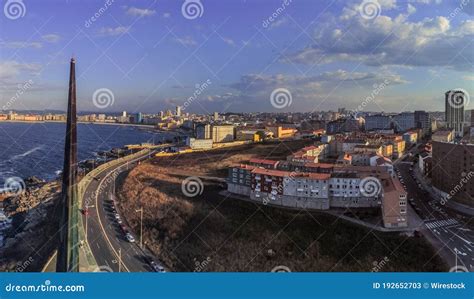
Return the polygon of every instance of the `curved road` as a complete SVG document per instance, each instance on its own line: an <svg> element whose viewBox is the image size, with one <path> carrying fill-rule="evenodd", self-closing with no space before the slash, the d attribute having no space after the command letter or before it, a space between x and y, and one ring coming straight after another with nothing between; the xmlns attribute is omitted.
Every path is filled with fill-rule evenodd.
<svg viewBox="0 0 474 299"><path fill-rule="evenodd" d="M107 168L94 178L88 186L84 194L84 201L83 205L85 208L87 200L89 207L87 216L83 215L83 222L87 229L87 239L92 252L99 266L103 271L126 272L148 272L153 270L147 261L146 257L154 257L151 253L140 248L139 243L139 236L134 235L136 241L133 243L128 242L120 226L115 219L111 201L115 197L114 192L116 178L123 172L134 166L140 161L145 159L154 154L153 150L150 154L146 154L127 162ZM121 260L121 264L119 268L119 260Z"/></svg>

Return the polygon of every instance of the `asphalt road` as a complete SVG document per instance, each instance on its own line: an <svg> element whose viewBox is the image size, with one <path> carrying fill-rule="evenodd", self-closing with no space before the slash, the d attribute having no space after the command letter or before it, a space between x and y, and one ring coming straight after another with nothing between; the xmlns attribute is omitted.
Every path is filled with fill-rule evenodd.
<svg viewBox="0 0 474 299"><path fill-rule="evenodd" d="M400 162L397 166L408 193L408 199L414 199L409 202L424 223L424 229L430 232L434 238L440 241L435 245L437 250L442 251L447 255L451 257L450 266L456 265L465 267L470 271L474 271L474 225L468 216L459 213L441 204L439 200L434 198L427 192L422 187L414 177L410 168L412 163Z"/></svg>
<svg viewBox="0 0 474 299"><path fill-rule="evenodd" d="M89 203L87 216L83 215L83 222L87 227L87 239L93 254L101 270L105 271L122 272L149 272L153 270L145 258L146 256L152 257L151 253L140 248L139 243L139 236L134 235L136 241L134 243L128 242L123 231L115 218L112 209L114 196L115 180L121 172L125 171L136 164L138 160L147 159L146 155L127 163L125 163L111 167L101 172L89 185L84 195L84 201Z"/></svg>

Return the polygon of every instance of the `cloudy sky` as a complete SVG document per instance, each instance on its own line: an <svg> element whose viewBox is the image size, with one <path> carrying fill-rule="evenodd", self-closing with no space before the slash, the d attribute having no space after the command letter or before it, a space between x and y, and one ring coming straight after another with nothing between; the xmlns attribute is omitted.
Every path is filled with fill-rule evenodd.
<svg viewBox="0 0 474 299"><path fill-rule="evenodd" d="M443 95L448 89L461 88L474 95L473 51L474 21L474 0L367 0L363 1L321 0L227 0L146 1L92 0L5 0L0 2L4 9L0 17L0 106L12 109L65 109L66 104L69 60L73 54L77 60L79 109L83 111L105 111L156 112L184 104L189 112L307 111L332 110L342 107L353 109L365 101L366 110L395 112L422 109L431 111L444 109ZM285 88L291 95L291 102L278 109L272 104L271 94L277 88ZM105 89L113 93L113 102L94 101L94 94Z"/></svg>

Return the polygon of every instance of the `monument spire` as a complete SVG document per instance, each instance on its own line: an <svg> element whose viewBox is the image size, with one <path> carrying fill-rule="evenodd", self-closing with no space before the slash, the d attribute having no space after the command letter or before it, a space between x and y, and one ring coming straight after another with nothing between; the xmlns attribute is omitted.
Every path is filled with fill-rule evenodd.
<svg viewBox="0 0 474 299"><path fill-rule="evenodd" d="M62 176L62 189L60 205L59 242L56 269L57 272L79 272L79 247L78 224L79 215L77 185L77 126L76 103L76 90L75 67L76 59L72 57L70 63L70 70L67 117L65 141L64 160Z"/></svg>

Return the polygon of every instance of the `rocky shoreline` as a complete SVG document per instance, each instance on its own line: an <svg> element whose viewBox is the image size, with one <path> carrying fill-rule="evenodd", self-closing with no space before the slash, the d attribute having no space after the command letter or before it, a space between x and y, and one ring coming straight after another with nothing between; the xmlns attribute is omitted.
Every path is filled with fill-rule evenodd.
<svg viewBox="0 0 474 299"><path fill-rule="evenodd" d="M60 194L60 184L58 180L49 182L44 181L35 177L32 177L25 180L25 186L24 190L20 190L13 194L2 194L3 209L5 216L9 218L11 222L11 226L0 232L3 236L3 247L0 247L0 271L7 272L33 272L40 271L46 261L53 252L56 246L57 228L57 224L55 214L55 206Z"/></svg>

